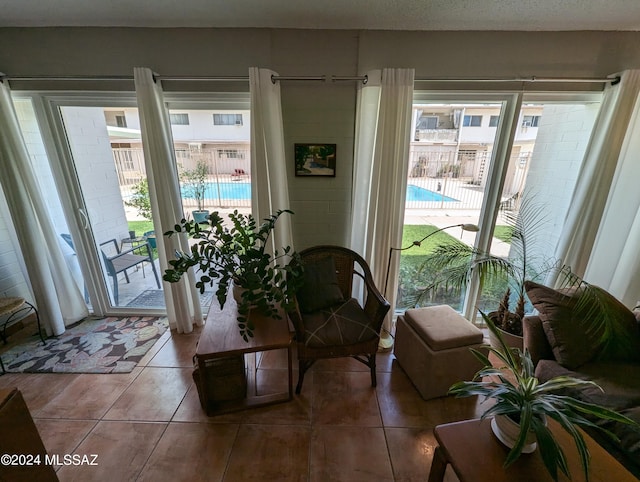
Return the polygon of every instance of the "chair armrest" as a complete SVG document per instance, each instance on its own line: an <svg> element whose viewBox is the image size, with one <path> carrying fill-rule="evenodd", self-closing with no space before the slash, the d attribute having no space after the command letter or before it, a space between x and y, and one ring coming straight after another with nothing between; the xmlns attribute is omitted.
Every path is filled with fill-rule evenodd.
<svg viewBox="0 0 640 482"><path fill-rule="evenodd" d="M367 315L373 322L376 331L379 332L382 326L383 321L390 308L390 303L384 298L375 285L372 278L368 277L365 277L365 285L367 292L365 301L364 310Z"/></svg>
<svg viewBox="0 0 640 482"><path fill-rule="evenodd" d="M523 320L523 342L524 346L530 353L534 366L542 359L555 360L554 355L543 328L542 320L537 316L526 316Z"/></svg>

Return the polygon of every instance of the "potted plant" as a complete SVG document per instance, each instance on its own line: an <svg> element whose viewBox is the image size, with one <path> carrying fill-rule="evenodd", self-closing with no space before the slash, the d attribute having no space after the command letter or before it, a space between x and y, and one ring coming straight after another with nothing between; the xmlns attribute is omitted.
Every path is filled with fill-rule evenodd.
<svg viewBox="0 0 640 482"><path fill-rule="evenodd" d="M589 480L588 475L590 456L578 426L599 428L616 440L616 436L593 423L594 419L604 419L638 426L636 422L610 409L581 401L569 396L558 395L557 391L564 388L599 387L595 382L559 375L542 384L534 375L534 365L528 352L509 347L491 319L482 313L488 328L498 340L498 347L486 347L498 359L498 366L494 366L487 354L475 349L470 349L483 366L472 381L457 382L448 392L458 397L481 396L494 402L482 415L482 419L494 415L491 427L497 438L511 449L504 462L505 468L515 462L521 454L535 450L536 444L546 468L554 480L558 481L558 469L570 477L564 452L547 425L547 419L553 419L570 434L575 443L586 479ZM511 434L502 431L503 423L515 427Z"/></svg>
<svg viewBox="0 0 640 482"><path fill-rule="evenodd" d="M171 230L163 234L170 236L183 231L196 240L189 252L176 252L176 259L169 261L170 268L166 270L163 279L170 282L177 282L191 267L196 267L201 271L196 286L202 294L206 287L217 284L216 297L223 308L230 289L235 290L238 304L238 323L241 336L246 340L253 335L253 327L248 316L250 309L261 310L266 316L280 318L279 308L283 307L285 311L293 308L295 291L300 287L302 270L300 263L290 263L299 257L289 246L277 249L272 255L268 250L270 238L279 217L284 214L294 214L289 210L280 210L266 219L259 225L252 215L240 214L237 210L228 215L229 225L217 211L212 213L205 224L184 219Z"/></svg>
<svg viewBox="0 0 640 482"><path fill-rule="evenodd" d="M209 211L204 209L204 201L206 193L207 185L208 168L206 162L202 159L198 160L194 169L188 170L184 170L180 176L183 183L184 192L185 196L195 199L197 206L197 210L192 211L193 216L195 223L204 223L209 215Z"/></svg>
<svg viewBox="0 0 640 482"><path fill-rule="evenodd" d="M504 291L494 311L487 314L502 331L511 346L522 347L522 320L525 315L526 298L525 281L539 279L553 270L557 271L566 286L578 286L584 282L568 268L545 256L535 249L535 242L543 236L545 227L544 208L531 197L526 197L522 200L519 211L505 213L506 230L504 236L510 247L509 256L505 257L495 255L458 242L439 245L423 264L432 275L432 279L418 296L416 303L426 294L444 287L455 292L461 292L471 279L472 274L478 275L483 291L489 287L503 287Z"/></svg>

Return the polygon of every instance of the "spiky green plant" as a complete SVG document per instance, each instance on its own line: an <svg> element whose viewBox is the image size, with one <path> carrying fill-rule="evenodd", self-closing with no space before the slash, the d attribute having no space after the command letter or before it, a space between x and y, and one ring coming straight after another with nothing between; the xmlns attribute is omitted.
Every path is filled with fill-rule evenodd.
<svg viewBox="0 0 640 482"><path fill-rule="evenodd" d="M280 318L279 307L289 309L293 307L295 291L299 288L302 272L301 263L290 263L300 257L289 246L278 249L272 254L268 251L269 240L278 219L283 213L294 214L289 210L280 210L266 219L259 225L253 216L241 214L236 210L228 215L230 227L217 211L209 215L207 224L201 224L183 219L170 231L163 233L168 236L183 232L198 241L191 246L191 252L176 252L176 259L169 261L170 268L165 271L163 279L170 282L177 282L191 267L197 267L201 273L195 286L203 293L206 287L216 285L216 297L223 308L232 282L243 288L241 300L238 305L238 324L241 336L247 341L253 334L254 327L248 317L250 309L259 310L268 317Z"/></svg>
<svg viewBox="0 0 640 482"><path fill-rule="evenodd" d="M594 428L606 432L616 441L616 436L600 427L587 417L605 419L638 426L636 422L614 411L601 406L584 402L568 396L558 394L559 390L570 388L600 387L594 382L560 375L542 383L534 375L534 365L528 352L508 347L501 333L489 317L481 313L489 329L499 341L499 347L486 347L499 361L502 366L494 366L486 353L475 349L470 349L483 366L472 381L464 381L456 383L450 388L449 393L458 397L466 397L478 395L496 402L482 414L482 419L494 415L505 415L520 424L520 432L515 444L508 454L503 466L508 467L520 457L529 429L534 432L544 465L554 480L558 481L558 469L568 477L570 476L566 458L563 450L544 421L545 416L554 420L574 439L585 476L585 480L589 480L589 467L590 457L586 444L578 426Z"/></svg>

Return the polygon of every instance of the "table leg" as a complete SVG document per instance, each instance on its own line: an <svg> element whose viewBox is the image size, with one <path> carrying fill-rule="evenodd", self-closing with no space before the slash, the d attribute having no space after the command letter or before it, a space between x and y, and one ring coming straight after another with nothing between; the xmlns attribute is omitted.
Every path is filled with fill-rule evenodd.
<svg viewBox="0 0 640 482"><path fill-rule="evenodd" d="M445 473L448 462L446 459L440 446L437 446L435 450L431 467L429 475L428 482L443 482Z"/></svg>

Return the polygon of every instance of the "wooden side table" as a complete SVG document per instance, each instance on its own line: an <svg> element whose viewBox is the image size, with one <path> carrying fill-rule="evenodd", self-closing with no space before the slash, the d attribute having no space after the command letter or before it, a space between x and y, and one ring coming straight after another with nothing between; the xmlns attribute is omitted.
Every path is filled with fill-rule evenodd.
<svg viewBox="0 0 640 482"><path fill-rule="evenodd" d="M477 419L435 426L434 431L435 437L439 444L435 451L428 482L442 482L446 467L449 463L461 482L544 482L553 480L547 471L538 450L530 454L524 454L507 469L502 468L509 449L500 442L491 431L489 418L482 421ZM637 479L590 437L582 432L591 456L589 477L591 482L631 482ZM554 420L549 420L549 427L565 452L573 482L580 482L585 480L579 457L572 438ZM559 471L559 481L569 481L563 474Z"/></svg>
<svg viewBox="0 0 640 482"><path fill-rule="evenodd" d="M256 311L252 311L249 316L255 327L253 337L247 342L240 336L237 323L237 303L230 295L226 301L224 309L220 309L216 300L212 301L205 325L199 339L195 358L198 369L195 378L202 406L210 416L228 412L288 401L293 398L292 349L293 334L289 330L289 326L285 313L281 313L282 319L269 318ZM247 354L252 354L279 349L286 349L288 358L288 391L261 395L256 394L255 367L248 367L248 390L244 390L244 396L227 399L214 395L229 389L222 384L238 377L228 371L237 370L237 359ZM244 363L238 369L245 370ZM220 374L216 370L226 372ZM246 393L253 391L253 395Z"/></svg>

